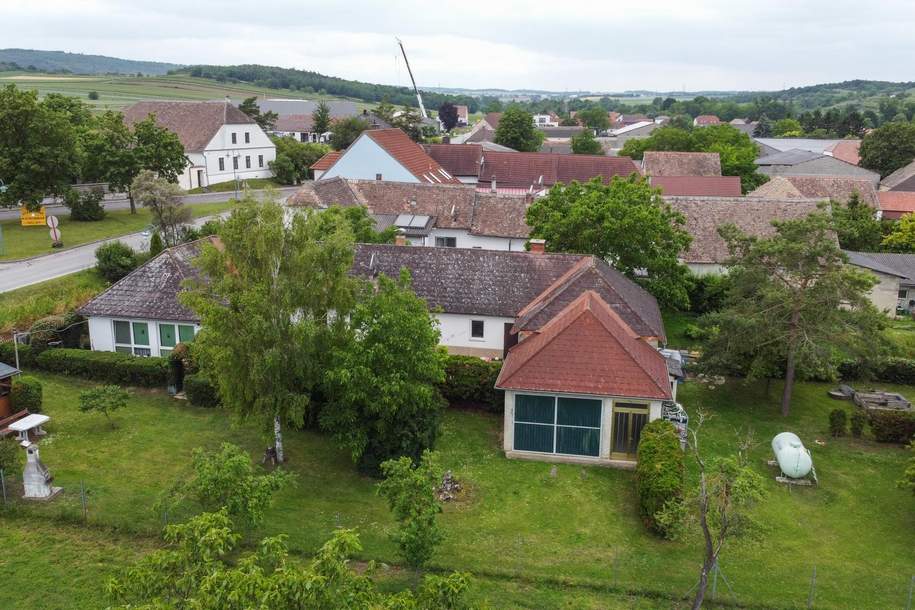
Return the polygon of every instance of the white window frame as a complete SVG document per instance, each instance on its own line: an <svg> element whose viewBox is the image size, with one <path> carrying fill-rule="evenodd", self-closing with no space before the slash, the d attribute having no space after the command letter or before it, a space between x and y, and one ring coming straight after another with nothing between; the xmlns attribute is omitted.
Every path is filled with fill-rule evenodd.
<svg viewBox="0 0 915 610"><path fill-rule="evenodd" d="M225 166L224 159L221 157L218 158L218 163L219 171L225 171Z"/></svg>
<svg viewBox="0 0 915 610"><path fill-rule="evenodd" d="M162 337L161 326L172 326L175 339L175 345L182 343L180 336L179 326L190 327L195 338L197 331L196 325L192 324L176 322L156 322L155 324L160 356L164 357L169 355L175 346L167 346L162 343Z"/></svg>
<svg viewBox="0 0 915 610"><path fill-rule="evenodd" d="M246 144L250 143L250 132L244 132L244 136L245 142Z"/></svg>
<svg viewBox="0 0 915 610"><path fill-rule="evenodd" d="M152 337L149 329L151 321L145 320L112 319L112 339L116 352L118 347L126 348L130 350L131 355L143 357L149 357L153 355L152 350ZM136 323L141 324L146 324L149 341L148 345L137 344L135 341L133 325ZM117 338L116 323L127 323L130 334L130 343L118 343ZM137 353L137 350L144 351L149 353ZM158 336L158 327L156 327L156 332Z"/></svg>
<svg viewBox="0 0 915 610"><path fill-rule="evenodd" d="M485 320L481 319L470 319L470 340L475 341L485 341ZM474 324L479 322L482 328L482 334L479 336L474 335Z"/></svg>
<svg viewBox="0 0 915 610"><path fill-rule="evenodd" d="M456 238L455 236L435 236L435 247L457 248ZM453 242L455 245L449 245L449 241ZM440 239L443 243L439 243Z"/></svg>
<svg viewBox="0 0 915 610"><path fill-rule="evenodd" d="M233 144L237 144L237 136L236 132L231 132L230 137L231 135L231 143Z"/></svg>

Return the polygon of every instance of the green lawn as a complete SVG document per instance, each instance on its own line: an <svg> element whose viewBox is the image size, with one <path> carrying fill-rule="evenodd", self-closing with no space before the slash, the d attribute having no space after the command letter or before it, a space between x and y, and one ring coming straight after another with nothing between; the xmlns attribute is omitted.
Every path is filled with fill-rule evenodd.
<svg viewBox="0 0 915 610"><path fill-rule="evenodd" d="M94 269L88 269L65 276L11 291L0 293L0 336L5 336L15 329L28 329L36 319L54 314L62 314L77 308L106 288L108 284Z"/></svg>
<svg viewBox="0 0 915 610"><path fill-rule="evenodd" d="M668 341L667 346L677 349L690 349L698 346L698 341L686 337L685 333L687 326L697 324L699 316L690 312L684 312L666 309L661 312Z"/></svg>
<svg viewBox="0 0 915 610"><path fill-rule="evenodd" d="M149 209L141 208L133 215L128 209L108 211L103 221L81 222L71 220L68 213L54 213L59 219L62 240L67 248L102 239L120 236L141 231L152 223ZM5 248L0 260L19 259L59 251L52 248L48 228L40 226L21 226L18 219L3 221L1 225ZM200 203L188 206L195 218L215 214L232 208L233 202Z"/></svg>
<svg viewBox="0 0 915 610"><path fill-rule="evenodd" d="M253 190L271 188L277 188L288 185L283 185L277 182L272 178L256 178L241 181L239 187L241 192L246 187ZM208 192L231 192L235 190L235 182L234 181L223 182L214 184L207 187L200 187L186 191L190 194L196 194Z"/></svg>
<svg viewBox="0 0 915 610"><path fill-rule="evenodd" d="M709 453L729 453L740 431L752 427L759 442L750 457L766 478L769 495L756 511L767 530L759 540L733 542L722 552L722 569L734 589L737 603L775 607L805 605L811 572L817 567L817 608L903 607L915 557L911 534L915 525L915 499L895 487L909 453L901 448L852 439L827 440L827 413L841 404L826 397L826 384L800 384L791 417L777 416L778 384L766 398L762 385L729 384L712 392L692 382L681 389L680 399L693 414L701 406L714 414L703 435ZM479 580L478 596L485 596L493 607L670 607L693 586L700 557L698 541L667 543L646 533L637 516L633 472L559 464L551 477L551 464L506 460L499 450L501 417L474 412L448 411L439 448L444 467L452 469L468 490L458 502L447 505L441 519L447 537L433 562L433 568L471 570ZM258 457L266 442L249 428L233 428L221 411L198 409L155 392L137 390L127 410L115 416L118 427L112 430L101 417L79 413L76 394L89 383L42 374L51 437L42 442L42 458L67 492L53 503L26 507L35 524L81 515L77 491L83 482L88 492L90 522L149 541L164 519L151 508L163 490L186 473L193 447L215 448L224 440L239 443ZM263 530L254 534L287 532L292 550L309 556L335 527L357 527L365 548L361 557L396 565L398 558L388 535L394 525L382 500L374 494L374 481L357 475L347 455L324 436L306 431L288 433L289 467L299 476L294 486L280 493ZM772 435L786 429L798 432L812 452L821 483L818 488L785 488L773 482L774 471L766 465ZM194 506L171 513L171 520L184 518ZM73 593L75 599L92 599L85 587ZM915 388L886 386L912 396ZM63 580L58 588L80 587Z"/></svg>

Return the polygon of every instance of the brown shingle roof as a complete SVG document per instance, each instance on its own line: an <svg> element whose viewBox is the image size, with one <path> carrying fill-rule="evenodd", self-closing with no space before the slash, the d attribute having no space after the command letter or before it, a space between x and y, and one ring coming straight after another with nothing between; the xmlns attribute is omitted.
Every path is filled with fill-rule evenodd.
<svg viewBox="0 0 915 610"><path fill-rule="evenodd" d="M311 132L313 128L313 119L312 115L306 114L293 114L280 116L276 120L274 126L274 131L291 132Z"/></svg>
<svg viewBox="0 0 915 610"><path fill-rule="evenodd" d="M439 163L449 173L453 176L469 176L478 177L483 153L482 144L424 144L423 147L428 155Z"/></svg>
<svg viewBox="0 0 915 610"><path fill-rule="evenodd" d="M746 196L751 197L759 197L773 199L794 199L798 198L826 200L831 199L847 203L853 192L857 191L862 201L872 207L877 208L877 198L873 183L869 179L846 176L792 175L774 176L768 181Z"/></svg>
<svg viewBox="0 0 915 610"><path fill-rule="evenodd" d="M700 196L723 197L738 197L742 194L740 177L736 176L652 176L649 180L652 186L661 188L662 194L674 196Z"/></svg>
<svg viewBox="0 0 915 610"><path fill-rule="evenodd" d="M498 187L525 188L539 185L550 186L558 182L568 183L574 180L584 182L599 176L607 184L613 176L627 176L638 172L638 168L629 157L621 157L597 155L567 155L547 153L502 152L484 151L479 183L490 184L495 176Z"/></svg>
<svg viewBox="0 0 915 610"><path fill-rule="evenodd" d="M719 124L720 120L717 116L713 115L700 115L695 118L695 125L712 125Z"/></svg>
<svg viewBox="0 0 915 610"><path fill-rule="evenodd" d="M774 234L773 220L784 220L804 217L817 210L817 202L813 200L778 200L754 198L711 198L689 197L664 197L672 208L682 213L686 218L686 229L693 239L687 252L681 255L685 263L724 263L729 257L727 245L718 232L719 227L728 224L734 224L745 233L759 237L766 237Z"/></svg>
<svg viewBox="0 0 915 610"><path fill-rule="evenodd" d="M310 167L310 169L320 171L329 169L342 155L344 151L330 151L324 155L313 164Z"/></svg>
<svg viewBox="0 0 915 610"><path fill-rule="evenodd" d="M905 191L881 191L877 193L879 205L883 217L889 219L897 219L902 217L903 215L915 212L915 192Z"/></svg>
<svg viewBox="0 0 915 610"><path fill-rule="evenodd" d="M525 239L529 236L530 229L525 220L526 211L530 204L529 198L524 196L495 194L475 191L475 202L473 220L470 233L475 235Z"/></svg>
<svg viewBox="0 0 915 610"><path fill-rule="evenodd" d="M490 126L493 131L497 130L503 113L499 112L490 112L485 114L484 119L486 123Z"/></svg>
<svg viewBox="0 0 915 610"><path fill-rule="evenodd" d="M915 161L913 161L908 164L903 166L890 174L881 180L880 185L881 189L892 190L913 177L915 177ZM912 190L907 188L906 190Z"/></svg>
<svg viewBox="0 0 915 610"><path fill-rule="evenodd" d="M420 181L432 184L440 184L459 183L459 181L444 170L441 165L429 156L421 146L412 140L401 129L393 128L391 129L376 129L363 132L363 136L369 137L402 165Z"/></svg>
<svg viewBox="0 0 915 610"><path fill-rule="evenodd" d="M656 151L646 151L643 156L642 167L642 173L648 176L722 176L719 153Z"/></svg>
<svg viewBox="0 0 915 610"><path fill-rule="evenodd" d="M671 399L671 391L666 362L663 356L638 336L596 292L585 291L533 335L511 348L496 383L497 388L612 396Z"/></svg>
<svg viewBox="0 0 915 610"><path fill-rule="evenodd" d="M203 150L216 134L222 125L233 124L256 125L253 120L230 103L224 102L156 101L142 101L132 105L124 111L125 123L130 126L145 119L151 114L155 115L157 124L175 133L179 138L186 152L198 152Z"/></svg>

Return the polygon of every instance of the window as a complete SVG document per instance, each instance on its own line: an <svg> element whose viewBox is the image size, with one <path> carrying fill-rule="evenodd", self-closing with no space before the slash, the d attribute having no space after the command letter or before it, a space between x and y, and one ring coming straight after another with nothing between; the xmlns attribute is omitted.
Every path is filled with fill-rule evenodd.
<svg viewBox="0 0 915 610"><path fill-rule="evenodd" d="M169 355L178 342L187 343L193 340L195 334L193 325L163 323L158 325L159 333L160 355L164 357Z"/></svg>
<svg viewBox="0 0 915 610"><path fill-rule="evenodd" d="M140 356L150 356L151 354L148 323L144 322L132 322L116 320L114 322L115 351Z"/></svg>
<svg viewBox="0 0 915 610"><path fill-rule="evenodd" d="M471 320L471 338L484 338L484 320Z"/></svg>
<svg viewBox="0 0 915 610"><path fill-rule="evenodd" d="M589 456L595 457L600 455L600 436L602 400L592 399L517 394L515 398L514 429L514 450Z"/></svg>
<svg viewBox="0 0 915 610"><path fill-rule="evenodd" d="M303 142L307 142L308 140L307 134L304 132L300 132L299 137L300 135L300 141Z"/></svg>
<svg viewBox="0 0 915 610"><path fill-rule="evenodd" d="M224 160L222 157L218 158L218 162L219 170L221 171L225 171L225 165Z"/></svg>
<svg viewBox="0 0 915 610"><path fill-rule="evenodd" d="M245 165L246 169L250 169L251 167L251 158L250 156L246 156L245 159Z"/></svg>
<svg viewBox="0 0 915 610"><path fill-rule="evenodd" d="M231 142L232 144L236 144L237 142L237 134L234 132L232 132L231 135Z"/></svg>
<svg viewBox="0 0 915 610"><path fill-rule="evenodd" d="M239 165L238 162L238 157L236 156L234 157L233 158L233 169L237 170Z"/></svg>
<svg viewBox="0 0 915 610"><path fill-rule="evenodd" d="M456 237L435 237L435 247L449 247L453 248L456 247Z"/></svg>
<svg viewBox="0 0 915 610"><path fill-rule="evenodd" d="M903 299L905 299L907 296L907 290L901 289L898 292L898 298Z"/></svg>
<svg viewBox="0 0 915 610"><path fill-rule="evenodd" d="M264 165L263 155L258 155L258 166L262 168Z"/></svg>
<svg viewBox="0 0 915 610"><path fill-rule="evenodd" d="M250 143L250 133L245 131L244 136L245 143Z"/></svg>
<svg viewBox="0 0 915 610"><path fill-rule="evenodd" d="M380 173L376 173L376 178L375 176L376 181L381 181L382 179L382 174Z"/></svg>

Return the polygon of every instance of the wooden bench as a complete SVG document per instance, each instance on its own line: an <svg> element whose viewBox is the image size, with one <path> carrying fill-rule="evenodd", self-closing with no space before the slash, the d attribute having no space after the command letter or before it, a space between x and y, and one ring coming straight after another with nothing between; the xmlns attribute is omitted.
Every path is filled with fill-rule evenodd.
<svg viewBox="0 0 915 610"><path fill-rule="evenodd" d="M9 425L26 417L30 414L28 410L23 410L12 415L0 420L0 438L5 438L11 435L15 432L9 428Z"/></svg>

